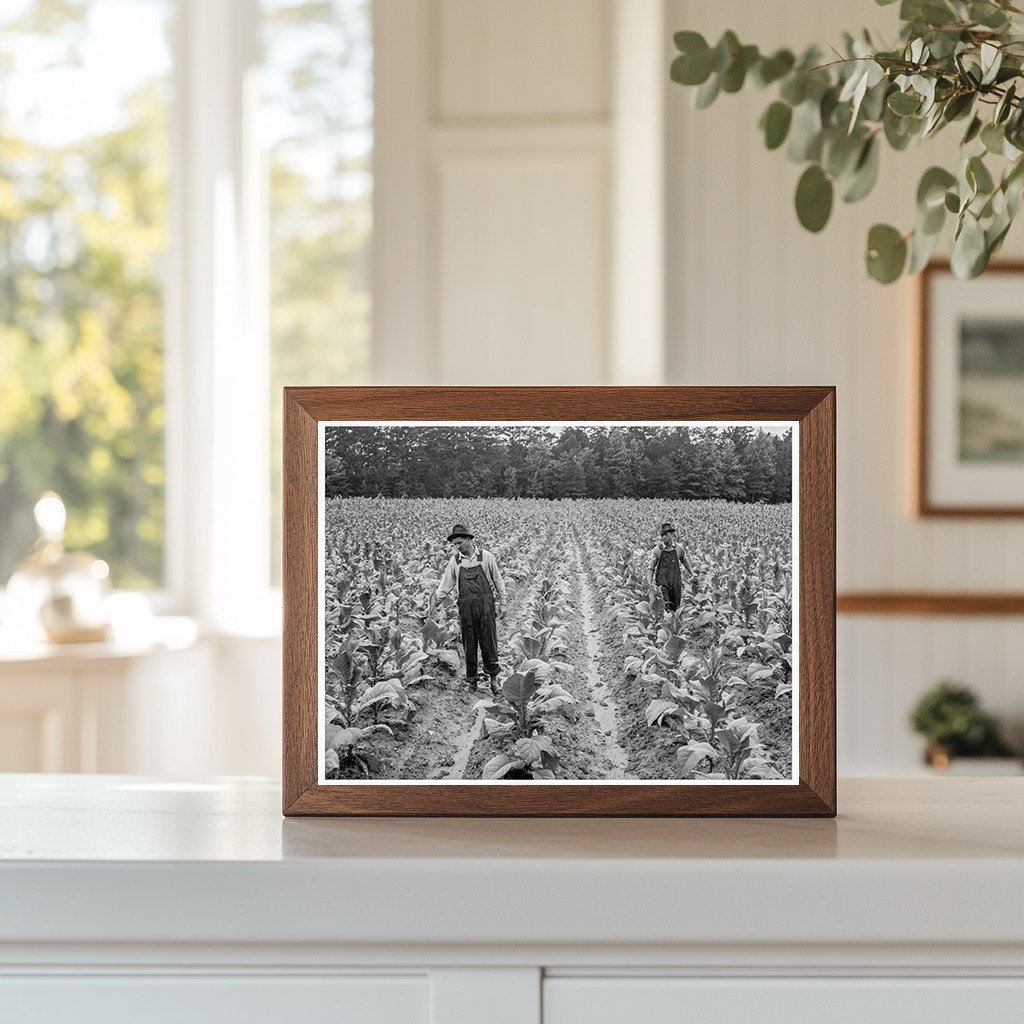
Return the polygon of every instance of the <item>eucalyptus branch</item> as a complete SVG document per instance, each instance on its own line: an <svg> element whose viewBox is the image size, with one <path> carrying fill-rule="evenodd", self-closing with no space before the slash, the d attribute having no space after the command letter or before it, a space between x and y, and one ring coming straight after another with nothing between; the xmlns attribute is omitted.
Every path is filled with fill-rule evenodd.
<svg viewBox="0 0 1024 1024"><path fill-rule="evenodd" d="M837 59L822 62L820 50L812 47L799 58L787 49L766 55L727 30L713 47L698 33L683 30L674 36L679 53L670 69L673 80L696 89L696 106L706 108L722 93L736 93L750 81L777 92L758 122L768 150L784 147L790 160L805 167L796 187L795 206L799 222L810 231L821 231L830 219L837 194L846 203L858 202L872 192L879 174L879 151L883 142L899 152L960 120L965 126L957 168L930 167L917 188L914 227L906 232L878 223L867 233L866 268L872 277L885 284L923 268L932 257L948 220L954 221L952 267L961 278L978 276L1001 245L1021 206L1024 189L1024 44L1021 25L1011 19L1024 11L1009 0L990 0L989 5L965 0L902 0L899 10L902 24L896 49L875 48L866 32L860 40L846 34L843 49L831 48ZM875 0L885 7L894 0Z"/></svg>

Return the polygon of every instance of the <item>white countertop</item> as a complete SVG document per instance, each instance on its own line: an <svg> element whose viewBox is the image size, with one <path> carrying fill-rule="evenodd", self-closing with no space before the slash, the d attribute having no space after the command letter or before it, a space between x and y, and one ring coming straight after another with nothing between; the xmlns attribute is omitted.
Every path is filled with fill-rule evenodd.
<svg viewBox="0 0 1024 1024"><path fill-rule="evenodd" d="M283 819L277 783L237 778L181 783L124 776L0 776L0 942L308 942L368 945L652 944L867 943L1024 946L1024 780L960 778L840 781L837 820L555 819Z"/></svg>

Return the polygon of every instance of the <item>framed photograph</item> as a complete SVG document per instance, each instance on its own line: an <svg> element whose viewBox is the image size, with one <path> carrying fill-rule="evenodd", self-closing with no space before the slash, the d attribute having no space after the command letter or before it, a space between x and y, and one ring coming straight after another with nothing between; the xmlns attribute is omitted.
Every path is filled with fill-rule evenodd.
<svg viewBox="0 0 1024 1024"><path fill-rule="evenodd" d="M917 512L922 516L1024 516L1024 302L1024 263L991 264L982 277L968 281L957 280L946 263L933 263L920 275L918 365Z"/></svg>
<svg viewBox="0 0 1024 1024"><path fill-rule="evenodd" d="M284 405L284 813L289 815L664 816L697 815L835 815L835 394L833 388L431 388L287 388Z"/></svg>

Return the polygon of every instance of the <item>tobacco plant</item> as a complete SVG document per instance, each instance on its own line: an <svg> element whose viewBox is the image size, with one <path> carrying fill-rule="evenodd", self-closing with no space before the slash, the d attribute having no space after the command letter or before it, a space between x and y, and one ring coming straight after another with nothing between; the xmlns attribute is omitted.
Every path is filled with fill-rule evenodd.
<svg viewBox="0 0 1024 1024"><path fill-rule="evenodd" d="M476 707L484 711L484 726L487 736L511 736L526 738L544 730L544 717L557 712L566 713L566 709L575 704L575 698L560 685L553 683L542 685L538 680L536 671L532 669L525 673L516 672L506 677L495 697L478 701Z"/></svg>
<svg viewBox="0 0 1024 1024"><path fill-rule="evenodd" d="M560 762L549 737L539 735L517 741L509 754L497 754L484 765L482 775L485 780L496 780L510 776L523 778L544 779L554 779Z"/></svg>
<svg viewBox="0 0 1024 1024"><path fill-rule="evenodd" d="M325 771L328 777L336 778L344 775L348 769L354 768L367 777L373 772L379 771L381 766L378 758L367 746L365 741L375 733L393 734L392 730L385 724L375 724L364 728L348 727L329 723L326 727Z"/></svg>

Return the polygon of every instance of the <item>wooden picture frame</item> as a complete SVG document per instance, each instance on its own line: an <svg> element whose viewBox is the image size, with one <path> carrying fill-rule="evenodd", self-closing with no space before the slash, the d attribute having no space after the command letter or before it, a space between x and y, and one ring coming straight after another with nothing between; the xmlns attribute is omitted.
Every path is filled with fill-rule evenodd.
<svg viewBox="0 0 1024 1024"><path fill-rule="evenodd" d="M916 394L913 489L913 510L921 518L1003 518L1024 516L1024 457L1013 463L986 462L983 453L969 459L963 455L972 433L971 422L965 419L964 370L957 347L966 344L965 331L972 318L998 320L1009 316L1024 335L1024 313L1020 312L1019 292L1024 283L1024 261L991 262L981 278L965 282L954 278L948 261L934 261L920 273L917 285ZM959 317L959 339L952 325L953 316ZM999 414L997 409L989 413L990 419Z"/></svg>
<svg viewBox="0 0 1024 1024"><path fill-rule="evenodd" d="M283 597L284 609L283 703L283 811L285 815L428 816L834 816L836 812L835 631L835 389L830 387L548 387L544 388L370 387L305 387L284 389ZM792 572L799 600L794 600L794 721L793 778L778 783L767 780L708 783L661 781L501 782L327 782L322 775L320 671L320 439L327 424L429 424L460 422L496 424L540 423L633 425L784 423L796 425L790 442L796 452L792 512L794 547L800 557Z"/></svg>

